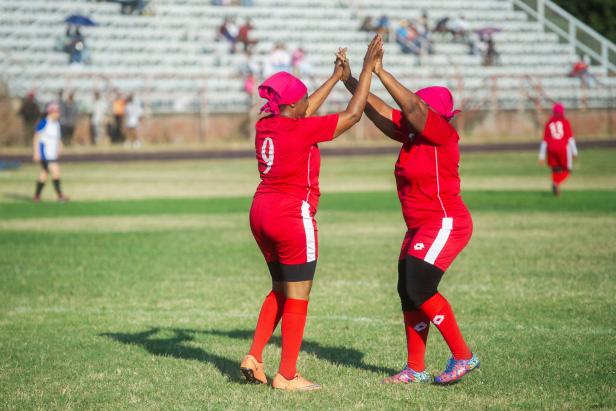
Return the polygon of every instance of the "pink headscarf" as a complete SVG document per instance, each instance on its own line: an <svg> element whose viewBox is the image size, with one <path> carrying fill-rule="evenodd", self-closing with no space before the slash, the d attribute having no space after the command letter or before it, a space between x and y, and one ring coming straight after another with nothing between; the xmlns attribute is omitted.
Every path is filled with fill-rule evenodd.
<svg viewBox="0 0 616 411"><path fill-rule="evenodd" d="M449 121L456 115L462 111L458 110L453 110L454 103L452 94L448 88L439 86L433 86L418 90L415 94L419 97L429 106L437 112L442 117Z"/></svg>
<svg viewBox="0 0 616 411"><path fill-rule="evenodd" d="M555 103L553 106L553 112L554 116L564 116L565 110L565 108L563 104L561 103Z"/></svg>
<svg viewBox="0 0 616 411"><path fill-rule="evenodd" d="M287 72L278 72L267 79L258 88L260 97L266 99L267 103L261 108L261 112L266 112L276 114L280 114L280 105L293 104L301 100L307 93L307 88L301 80Z"/></svg>

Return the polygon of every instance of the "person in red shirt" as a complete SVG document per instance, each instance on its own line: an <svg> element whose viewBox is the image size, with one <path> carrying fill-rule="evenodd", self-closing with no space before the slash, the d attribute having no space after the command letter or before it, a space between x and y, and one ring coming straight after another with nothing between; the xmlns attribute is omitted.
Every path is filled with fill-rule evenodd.
<svg viewBox="0 0 616 411"><path fill-rule="evenodd" d="M560 185L568 178L573 167L573 161L577 158L578 152L569 121L565 117L565 108L560 102L553 105L553 114L546 124L545 128L543 141L540 146L539 157L540 164L545 164L547 155L547 165L552 169L552 192L557 197L560 193Z"/></svg>
<svg viewBox="0 0 616 411"><path fill-rule="evenodd" d="M382 38L376 35L368 48L356 92L344 112L325 116L313 116L342 76L343 68L339 60L333 75L312 95L308 96L306 86L297 78L287 72L279 72L267 79L259 88L260 95L268 101L261 111L266 114L256 124L255 150L261 181L256 191L250 212L250 224L253 235L266 260L272 280L272 290L262 305L249 354L242 361L240 368L248 382L267 384L267 378L263 369L262 351L279 322L281 322L282 340L281 360L278 373L272 381L273 388L291 390L315 390L321 387L297 374L296 364L303 336L309 297L318 257L317 225L315 219L320 194L319 185L320 157L318 143L333 140L359 121L364 110L371 82L373 68L382 52Z"/></svg>
<svg viewBox="0 0 616 411"><path fill-rule="evenodd" d="M460 331L449 302L439 293L437 288L444 273L470 240L473 228L471 216L460 195L459 158L459 135L449 121L460 111L454 111L452 93L444 87L429 87L412 93L384 69L380 60L374 71L400 108L395 110L373 94L369 95L365 113L383 133L402 144L395 170L397 189L407 230L403 241L398 264L398 292L401 300L407 343L407 364L401 372L384 379L383 383L413 383L418 382L444 384L454 383L479 366L479 359L471 352ZM444 371L433 379L425 369L424 357L430 323L435 325L453 353ZM347 60L342 78L351 94L357 92L357 81L351 75Z"/></svg>

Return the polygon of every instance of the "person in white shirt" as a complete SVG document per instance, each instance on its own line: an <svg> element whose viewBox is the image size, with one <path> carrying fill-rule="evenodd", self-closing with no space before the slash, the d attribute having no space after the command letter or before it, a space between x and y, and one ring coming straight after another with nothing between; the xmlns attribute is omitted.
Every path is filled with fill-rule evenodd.
<svg viewBox="0 0 616 411"><path fill-rule="evenodd" d="M101 94L100 92L96 91L94 94L94 100L92 108L92 115L91 119L92 123L93 141L97 145L101 145L106 139L105 123L109 109L109 104Z"/></svg>
<svg viewBox="0 0 616 411"><path fill-rule="evenodd" d="M49 174L51 174L55 190L59 201L64 202L68 200L61 190L60 177L60 168L58 162L60 151L62 147L61 135L59 119L60 117L60 106L56 103L52 103L48 105L46 112L46 117L40 120L37 126L33 142L33 160L40 163L41 169L36 184L36 189L33 201L37 202L40 201L40 196L46 182Z"/></svg>
<svg viewBox="0 0 616 411"><path fill-rule="evenodd" d="M125 110L125 123L127 134L128 139L126 143L127 146L132 146L133 148L137 148L141 146L139 135L139 128L141 119L143 115L143 110L139 102L135 100L133 95L130 95L127 99L127 104Z"/></svg>

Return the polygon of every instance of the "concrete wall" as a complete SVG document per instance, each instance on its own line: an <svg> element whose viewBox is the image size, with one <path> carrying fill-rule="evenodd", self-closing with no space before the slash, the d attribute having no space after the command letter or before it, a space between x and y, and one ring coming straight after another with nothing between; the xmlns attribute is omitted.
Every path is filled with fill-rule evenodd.
<svg viewBox="0 0 616 411"><path fill-rule="evenodd" d="M151 144L190 144L215 142L219 145L227 141L251 140L254 127L247 114L225 114L211 115L203 120L198 114L158 114L144 120L141 132L147 142ZM543 131L543 124L549 116L549 111L539 114L535 111L476 111L461 114L453 123L461 133L463 141L471 143L494 142L510 142L533 141L539 139ZM616 110L567 111L576 136L587 138L604 138L616 135ZM20 145L25 139L21 122L17 117L15 107L0 100L0 146ZM369 140L378 141L384 137L366 117L346 135L344 139ZM90 144L89 129L89 116L82 115L77 125L74 140L75 144Z"/></svg>

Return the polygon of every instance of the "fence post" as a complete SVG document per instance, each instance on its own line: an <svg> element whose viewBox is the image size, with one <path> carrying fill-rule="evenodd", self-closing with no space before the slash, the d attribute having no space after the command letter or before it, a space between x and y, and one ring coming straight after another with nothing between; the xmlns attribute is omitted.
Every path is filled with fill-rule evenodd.
<svg viewBox="0 0 616 411"><path fill-rule="evenodd" d="M569 42L572 50L572 54L576 55L576 39L577 29L575 20L571 19L568 20L569 24Z"/></svg>
<svg viewBox="0 0 616 411"><path fill-rule="evenodd" d="M607 42L603 39L602 38L601 45L601 49L602 67L605 75L607 76L609 73L609 64L608 46Z"/></svg>
<svg viewBox="0 0 616 411"><path fill-rule="evenodd" d="M538 20L540 24L543 31L545 31L545 0L537 0L537 6Z"/></svg>

